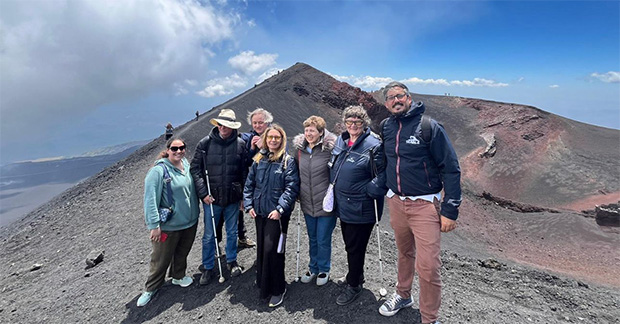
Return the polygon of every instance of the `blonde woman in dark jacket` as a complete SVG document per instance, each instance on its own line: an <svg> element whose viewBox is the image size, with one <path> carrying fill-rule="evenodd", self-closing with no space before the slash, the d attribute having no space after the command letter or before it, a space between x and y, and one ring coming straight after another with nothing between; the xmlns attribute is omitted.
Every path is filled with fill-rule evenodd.
<svg viewBox="0 0 620 324"><path fill-rule="evenodd" d="M284 270L285 266L285 256L282 250L278 251L280 233L286 234L291 213L299 193L299 179L298 170L293 158L286 153L286 134L280 126L272 124L262 135L262 140L267 146L256 154L245 183L244 194L244 205L245 209L255 221L257 240L257 278L256 282L260 290L260 298L264 299L270 296L269 307L276 307L282 304L286 290L286 286Z"/></svg>
<svg viewBox="0 0 620 324"><path fill-rule="evenodd" d="M325 129L326 124L323 118L316 116L311 116L303 122L304 133L296 136L293 141L295 149L295 158L299 167L300 183L300 203L304 215L309 241L309 254L310 260L308 265L309 269L301 278L301 283L309 283L316 277L316 284L320 286L325 285L329 279L331 263L331 248L332 234L337 220L333 213L324 211L322 207L322 202L330 182L330 170L328 166L331 156L331 152L334 147L337 137Z"/></svg>

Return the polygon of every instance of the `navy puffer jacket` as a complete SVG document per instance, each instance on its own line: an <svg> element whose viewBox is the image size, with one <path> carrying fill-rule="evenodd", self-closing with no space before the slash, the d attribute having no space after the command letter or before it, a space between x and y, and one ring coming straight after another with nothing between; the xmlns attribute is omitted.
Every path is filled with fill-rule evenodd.
<svg viewBox="0 0 620 324"><path fill-rule="evenodd" d="M258 163L254 162L251 167L245 183L244 192L244 207L246 212L253 208L257 216L266 218L273 210L278 210L283 218L290 218L294 205L299 193L299 187L300 183L298 170L294 160L290 155L286 154L278 161L271 161L267 159L266 150L261 150L266 155ZM286 159L286 163L282 162Z"/></svg>
<svg viewBox="0 0 620 324"><path fill-rule="evenodd" d="M392 116L386 119L383 128L384 151L387 159L386 174L388 187L396 194L402 196L415 196L439 193L443 188L445 196L441 205L440 214L456 221L458 215L458 208L461 202L460 169L458 159L453 147L443 127L434 120L431 123L432 136L430 142L425 142L421 133L421 119L425 109L424 105L420 101L401 116Z"/></svg>
<svg viewBox="0 0 620 324"><path fill-rule="evenodd" d="M382 144L379 136L367 128L364 132L350 148L347 144L350 137L349 132L344 132L339 136L335 147L332 152L332 156L331 181L335 183L334 189L335 205L334 210L340 219L347 223L364 224L375 223L375 209L373 199L377 200L378 217L381 218L384 204L384 198L387 188L378 185L377 175L384 173L385 166L382 156ZM373 164L376 170L372 171Z"/></svg>

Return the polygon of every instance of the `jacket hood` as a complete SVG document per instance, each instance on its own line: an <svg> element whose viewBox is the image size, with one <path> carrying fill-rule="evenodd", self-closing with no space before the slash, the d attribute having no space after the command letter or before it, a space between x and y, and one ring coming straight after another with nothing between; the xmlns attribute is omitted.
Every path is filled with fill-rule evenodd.
<svg viewBox="0 0 620 324"><path fill-rule="evenodd" d="M325 128L324 133L318 144L322 144L322 151L328 150L332 150L334 147L336 142L337 136L326 129ZM305 149L308 145L308 143L305 139L304 133L300 133L294 137L293 142L295 149L301 150Z"/></svg>
<svg viewBox="0 0 620 324"><path fill-rule="evenodd" d="M403 114L399 116L393 115L397 118L407 118L422 114L425 112L425 106L423 102L417 102L416 104L411 106L409 110Z"/></svg>

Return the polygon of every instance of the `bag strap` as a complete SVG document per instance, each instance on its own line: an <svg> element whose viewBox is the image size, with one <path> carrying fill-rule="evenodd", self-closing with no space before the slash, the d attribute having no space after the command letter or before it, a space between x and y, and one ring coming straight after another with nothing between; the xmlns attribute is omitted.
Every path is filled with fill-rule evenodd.
<svg viewBox="0 0 620 324"><path fill-rule="evenodd" d="M169 173L167 168L163 162L161 162L157 164L158 166L162 167L164 173L163 178L164 182L166 183L167 193L167 201L170 206L169 206L171 209L174 204L174 200L172 191L171 184L172 179Z"/></svg>
<svg viewBox="0 0 620 324"><path fill-rule="evenodd" d="M432 133L431 122L432 118L426 115L423 115L421 121L421 130L422 138L425 142L429 143L431 141L432 137Z"/></svg>

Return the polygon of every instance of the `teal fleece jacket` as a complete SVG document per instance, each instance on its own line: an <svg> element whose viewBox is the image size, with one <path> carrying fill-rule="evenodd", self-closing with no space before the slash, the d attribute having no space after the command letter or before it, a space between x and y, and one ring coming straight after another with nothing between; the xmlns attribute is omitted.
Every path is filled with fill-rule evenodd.
<svg viewBox="0 0 620 324"><path fill-rule="evenodd" d="M168 206L166 188L163 179L164 173L161 167L156 165L150 169L145 178L144 195L144 211L146 226L150 230L160 227L164 231L176 231L185 229L190 227L197 223L200 214L198 198L196 194L193 179L191 175L189 163L184 157L182 161L184 168L184 172L174 167L167 158L162 158L154 163L164 162L172 179L171 183L174 201L173 212L172 218L165 223L161 223L159 219L158 208L162 200L161 207Z"/></svg>

